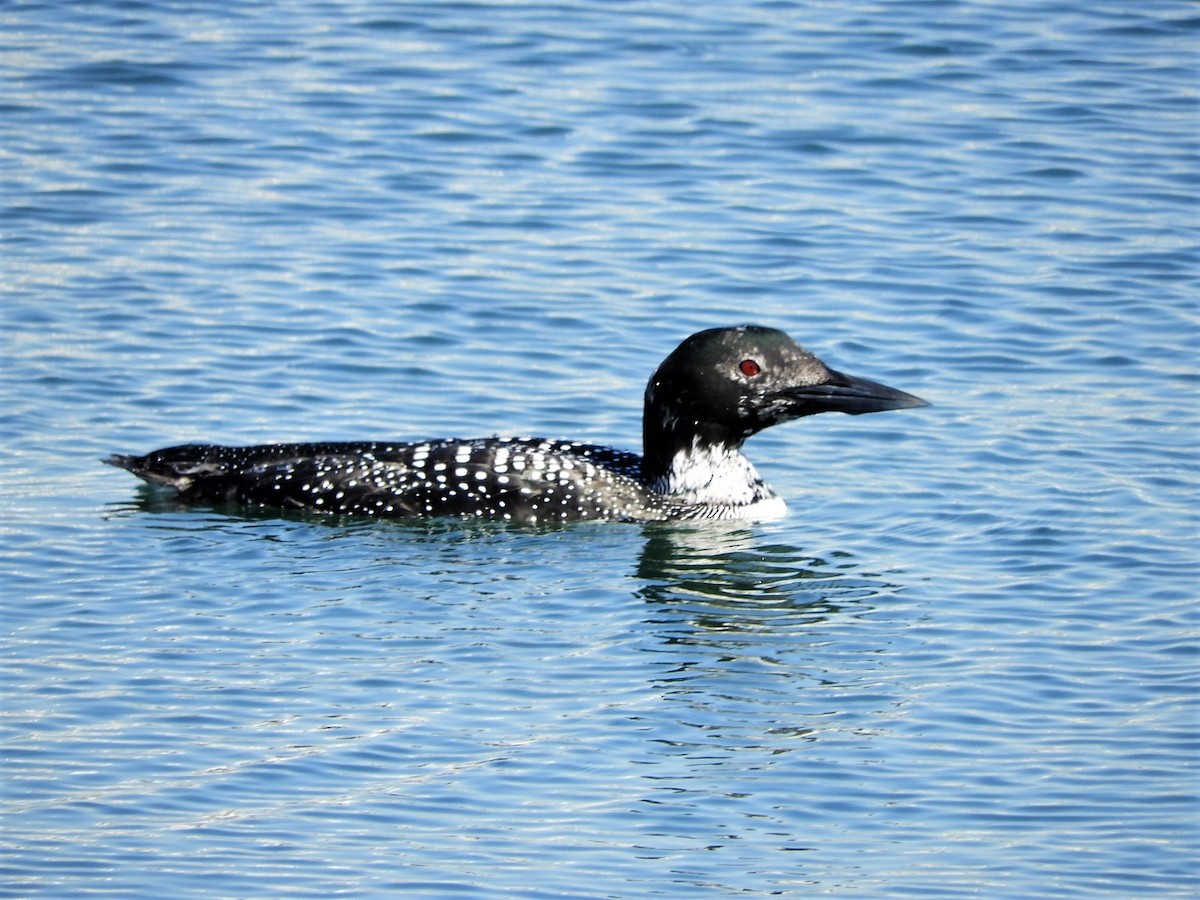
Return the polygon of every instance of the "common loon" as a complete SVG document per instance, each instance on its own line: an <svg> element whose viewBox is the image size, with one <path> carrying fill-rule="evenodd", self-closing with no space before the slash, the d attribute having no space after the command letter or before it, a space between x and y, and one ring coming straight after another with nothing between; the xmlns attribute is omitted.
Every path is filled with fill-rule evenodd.
<svg viewBox="0 0 1200 900"><path fill-rule="evenodd" d="M922 399L878 383L836 372L779 330L758 326L706 329L687 338L662 362L646 387L643 415L644 455L586 443L532 439L446 439L415 443L359 442L274 444L244 447L192 444L161 449L143 456L113 455L105 461L153 483L172 486L184 501L394 518L450 516L533 523L589 519L642 522L706 518L769 518L783 514L785 506L741 452L742 443L756 432L783 421L829 411L859 414L929 405Z"/></svg>

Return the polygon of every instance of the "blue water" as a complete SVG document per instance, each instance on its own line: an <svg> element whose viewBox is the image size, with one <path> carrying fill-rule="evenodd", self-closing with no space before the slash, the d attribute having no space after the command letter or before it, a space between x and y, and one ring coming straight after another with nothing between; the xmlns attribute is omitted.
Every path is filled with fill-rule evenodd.
<svg viewBox="0 0 1200 900"><path fill-rule="evenodd" d="M3 673L0 895L8 897L863 897L1187 897L1197 890L1197 440L1200 14L1187 2L773 2L318 3L11 3L0 8L3 367L0 376ZM617 525L549 529L332 521L182 509L97 458L178 443L538 434L638 447L641 388L662 356L695 329L751 321L783 328L835 366L929 398L934 407L865 417L819 416L756 436L746 450L791 509L780 522L655 528Z"/></svg>

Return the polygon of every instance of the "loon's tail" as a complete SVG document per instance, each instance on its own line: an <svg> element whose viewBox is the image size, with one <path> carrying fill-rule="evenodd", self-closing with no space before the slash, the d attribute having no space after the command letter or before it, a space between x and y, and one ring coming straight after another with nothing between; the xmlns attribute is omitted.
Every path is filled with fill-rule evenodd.
<svg viewBox="0 0 1200 900"><path fill-rule="evenodd" d="M126 470L148 482L173 487L180 491L186 490L200 476L222 472L226 468L221 463L219 452L221 448L211 445L190 444L159 450L142 456L115 454L101 460L106 463Z"/></svg>

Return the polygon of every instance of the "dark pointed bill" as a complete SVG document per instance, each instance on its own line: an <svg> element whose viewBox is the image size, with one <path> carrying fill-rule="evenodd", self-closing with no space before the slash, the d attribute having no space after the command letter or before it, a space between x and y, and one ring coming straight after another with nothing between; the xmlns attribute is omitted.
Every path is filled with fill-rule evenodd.
<svg viewBox="0 0 1200 900"><path fill-rule="evenodd" d="M929 402L907 393L870 380L830 370L828 379L820 384L785 389L778 392L797 404L796 414L801 416L825 412L841 412L852 415L899 409L929 406Z"/></svg>

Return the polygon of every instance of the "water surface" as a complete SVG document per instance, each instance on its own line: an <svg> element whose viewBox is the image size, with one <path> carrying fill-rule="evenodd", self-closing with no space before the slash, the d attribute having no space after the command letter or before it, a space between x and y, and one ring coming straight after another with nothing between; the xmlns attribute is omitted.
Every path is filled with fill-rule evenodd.
<svg viewBox="0 0 1200 900"><path fill-rule="evenodd" d="M74 7L32 2L0 11L3 367L0 371L3 649L3 897L461 896L498 897L1186 897L1196 890L1196 580L1197 12L1191 3L470 3L126 4ZM752 321L783 328L835 366L930 398L934 407L867 417L822 416L756 436L747 451L791 508L772 523L524 529L442 523L368 523L180 508L97 459L177 443L536 434L638 447L644 380L679 339L701 328Z"/></svg>

